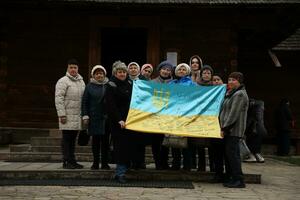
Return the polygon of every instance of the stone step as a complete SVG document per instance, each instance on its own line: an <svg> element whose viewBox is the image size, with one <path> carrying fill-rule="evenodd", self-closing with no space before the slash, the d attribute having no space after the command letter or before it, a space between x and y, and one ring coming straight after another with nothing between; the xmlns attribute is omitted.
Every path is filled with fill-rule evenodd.
<svg viewBox="0 0 300 200"><path fill-rule="evenodd" d="M29 144L19 144L17 145L9 145L10 152L30 152L31 150L31 145Z"/></svg>
<svg viewBox="0 0 300 200"><path fill-rule="evenodd" d="M111 165L112 170L90 170L91 163L82 163L84 166L84 168L79 170L72 170L62 169L61 163L1 163L0 172L0 179L20 179L24 180L41 179L51 180L52 179L111 179L114 177L114 173L115 165ZM213 178L214 173L204 172L199 172L195 171L187 172L182 170L176 171L158 170L154 170L154 165L147 165L147 169L143 170L129 170L126 176L129 180L166 181L184 181L203 182L207 182ZM247 172L244 176L246 183L261 183L261 174L247 174Z"/></svg>
<svg viewBox="0 0 300 200"><path fill-rule="evenodd" d="M9 146L10 150L10 152L61 152L61 146L41 146L26 144L19 144L17 145L11 145ZM88 146L76 146L75 151L75 152L80 153L90 153L92 152L91 145L86 145ZM147 154L152 155L152 151L150 146L147 146L146 149L145 154ZM171 151L170 152L171 154Z"/></svg>
<svg viewBox="0 0 300 200"><path fill-rule="evenodd" d="M3 160L11 162L46 162L44 161L51 162L59 162L62 160L62 156L61 152L10 152L6 153L0 152L0 160ZM93 161L93 157L92 153L76 153L76 159L80 162L91 162ZM152 155L146 154L145 157L145 162L148 163L154 163Z"/></svg>
<svg viewBox="0 0 300 200"><path fill-rule="evenodd" d="M0 135L10 135L10 143L18 144L23 143L30 143L32 137L47 137L51 136L56 137L60 137L61 135L59 130L57 129L53 129L33 128L23 128L5 127L0 127Z"/></svg>
<svg viewBox="0 0 300 200"><path fill-rule="evenodd" d="M31 145L34 146L60 146L61 144L61 138L59 137L32 137L31 140Z"/></svg>

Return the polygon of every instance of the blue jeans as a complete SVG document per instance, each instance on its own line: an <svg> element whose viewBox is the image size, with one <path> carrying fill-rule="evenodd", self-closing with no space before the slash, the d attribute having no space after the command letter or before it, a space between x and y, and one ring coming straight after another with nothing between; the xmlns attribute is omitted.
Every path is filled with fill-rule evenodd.
<svg viewBox="0 0 300 200"><path fill-rule="evenodd" d="M122 164L117 164L116 168L116 172L115 172L117 177L118 175L119 177L124 176L127 171L127 169L128 169L126 165Z"/></svg>

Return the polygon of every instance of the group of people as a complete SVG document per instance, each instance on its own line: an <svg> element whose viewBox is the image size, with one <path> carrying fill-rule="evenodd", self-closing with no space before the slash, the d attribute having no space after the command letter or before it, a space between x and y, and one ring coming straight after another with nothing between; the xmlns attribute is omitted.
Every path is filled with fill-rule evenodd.
<svg viewBox="0 0 300 200"><path fill-rule="evenodd" d="M169 148L163 145L164 134L147 134L125 129L125 123L129 109L133 82L138 79L157 82L163 84L178 84L188 86L194 85L209 86L224 84L221 76L215 75L212 66L202 64L202 59L197 55L190 58L189 64L183 63L174 66L167 60L160 63L156 68L158 76L152 79L154 69L151 64L144 64L141 68L137 62L132 62L127 65L119 60L112 64L112 76L108 79L106 70L103 66L97 65L92 68L90 82L85 86L82 76L78 72L78 62L74 59L69 59L66 75L57 81L55 93L55 101L59 122L59 127L62 132L62 142L63 168L70 169L79 169L84 167L76 162L75 153L76 138L79 131L87 129L92 138L93 163L90 169L97 170L101 162L101 169L110 169L108 162L109 138L111 138L116 166L115 180L121 183L126 183L125 173L129 168L138 169L145 169L145 145L151 144L156 170L178 170L182 169L188 171L195 167L200 171L206 171L205 146L193 142L196 138L189 138L188 147L183 149L171 148L172 158L171 167L169 163ZM239 140L244 137L246 127L247 113L249 101L244 84L244 75L239 72L233 72L228 76L227 91L221 109L219 117L222 139L209 139L209 145L208 150L210 171L215 172L214 182L223 182L224 187L245 187L241 165L241 161L239 149Z"/></svg>

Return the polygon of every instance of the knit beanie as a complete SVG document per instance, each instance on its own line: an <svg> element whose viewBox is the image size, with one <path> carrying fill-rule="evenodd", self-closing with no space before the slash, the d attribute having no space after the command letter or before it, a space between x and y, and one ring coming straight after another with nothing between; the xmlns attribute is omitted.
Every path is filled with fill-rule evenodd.
<svg viewBox="0 0 300 200"><path fill-rule="evenodd" d="M162 67L166 67L170 69L171 70L172 70L174 66L173 65L172 63L167 60L163 61L157 66L157 71L160 71Z"/></svg>
<svg viewBox="0 0 300 200"><path fill-rule="evenodd" d="M102 66L101 65L97 65L93 67L91 71L91 76L93 76L96 70L99 69L103 71L105 76L107 75L106 69Z"/></svg>
<svg viewBox="0 0 300 200"><path fill-rule="evenodd" d="M150 64L144 64L141 69L141 71L142 71L147 68L150 68L152 74L153 70L153 66Z"/></svg>
<svg viewBox="0 0 300 200"><path fill-rule="evenodd" d="M175 75L177 75L177 73L179 69L179 68L184 67L185 67L187 71L187 75L189 75L191 71L191 69L189 65L185 63L180 63L180 65L179 63L175 69Z"/></svg>
<svg viewBox="0 0 300 200"><path fill-rule="evenodd" d="M229 78L233 78L236 79L241 85L244 81L244 75L240 72L233 72L227 77Z"/></svg>
<svg viewBox="0 0 300 200"><path fill-rule="evenodd" d="M128 71L127 68L127 66L125 65L126 64L120 61L117 61L113 63L112 68L112 74L115 75L117 71L118 70L122 70L126 72Z"/></svg>
<svg viewBox="0 0 300 200"><path fill-rule="evenodd" d="M201 78L202 76L202 74L204 70L209 70L210 71L212 76L213 76L214 72L211 66L207 65L204 65L201 70L200 73Z"/></svg>

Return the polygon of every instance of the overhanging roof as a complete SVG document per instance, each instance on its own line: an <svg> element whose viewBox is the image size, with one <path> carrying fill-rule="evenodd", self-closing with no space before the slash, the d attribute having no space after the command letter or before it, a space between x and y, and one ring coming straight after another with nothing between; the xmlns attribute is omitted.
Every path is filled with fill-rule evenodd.
<svg viewBox="0 0 300 200"><path fill-rule="evenodd" d="M300 28L298 28L295 33L294 33L280 43L274 47L273 46L272 50L276 50L291 51L299 51L300 49Z"/></svg>
<svg viewBox="0 0 300 200"><path fill-rule="evenodd" d="M300 4L300 0L47 0L50 2L84 2L105 3L117 3L121 4L123 3L148 4L195 4L216 5L237 5L241 4L245 5L250 4L248 5L254 4L252 5L259 4L293 4L297 3Z"/></svg>

